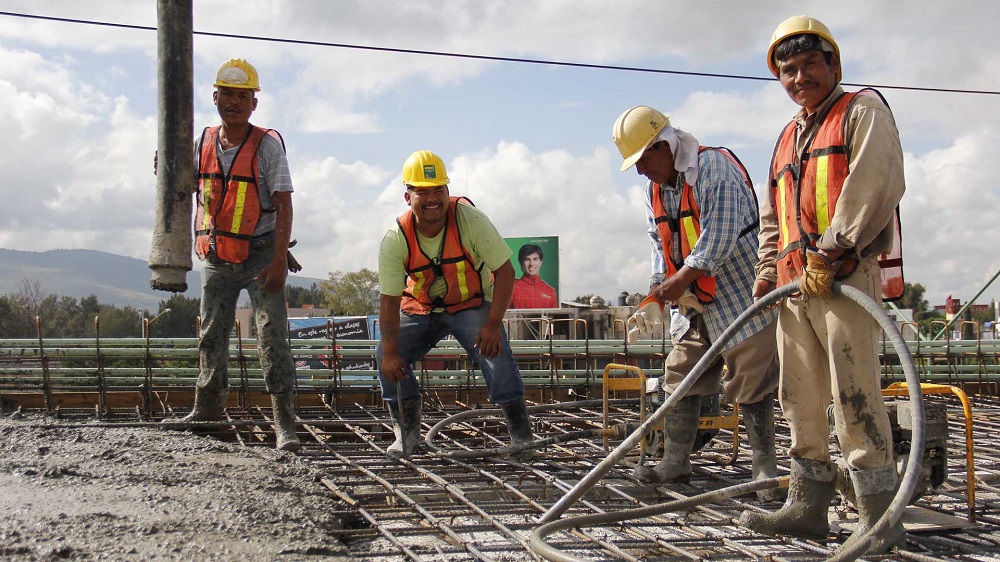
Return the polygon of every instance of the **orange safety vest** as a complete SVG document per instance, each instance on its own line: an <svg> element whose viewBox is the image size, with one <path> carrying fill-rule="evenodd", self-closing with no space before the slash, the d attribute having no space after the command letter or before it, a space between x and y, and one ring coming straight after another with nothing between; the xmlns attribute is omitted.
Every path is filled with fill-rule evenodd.
<svg viewBox="0 0 1000 562"><path fill-rule="evenodd" d="M652 182L650 187L654 221L657 227L665 260L668 277L675 275L683 265L683 259L691 254L701 234L700 217L698 206L693 195L693 188L685 181L680 199L678 213L679 220L669 215L661 199L661 185ZM714 301L716 289L716 281L714 276L703 275L694 281L690 288L700 302L706 304ZM743 176L745 184L756 202L756 198L748 172L732 151L723 147L710 147L700 146L699 153L708 150L717 150L737 166ZM681 262L675 263L673 259L672 244L674 231L678 231L681 244ZM740 237L757 228L759 224L756 220L752 225L740 233Z"/></svg>
<svg viewBox="0 0 1000 562"><path fill-rule="evenodd" d="M807 144L801 159L795 149L797 124L794 120L786 126L775 148L770 171L770 197L779 226L777 272L779 286L789 283L800 277L804 269L806 248L815 248L815 243L828 228L835 213L837 201L850 170L849 144L846 139L847 116L855 99L860 95L875 95L886 102L876 90L865 89L855 93L845 93L829 107L826 114L818 117L820 123L814 136ZM901 250L901 231L898 205L894 217L893 248L877 258L881 269L882 293L885 300L899 299L904 289ZM856 270L857 258L845 258L836 276L839 280L846 277Z"/></svg>
<svg viewBox="0 0 1000 562"><path fill-rule="evenodd" d="M442 308L451 313L481 305L484 301L481 272L474 267L473 259L464 247L456 218L457 204L475 205L466 197L450 197L444 229L444 238L440 256L432 258L425 253L418 242L415 217L411 209L396 220L405 237L408 253L404 267L407 277L407 285L402 295L402 311L412 314L428 314L437 308ZM446 291L443 297L431 298L428 292L433 283L440 275L446 282Z"/></svg>
<svg viewBox="0 0 1000 562"><path fill-rule="evenodd" d="M218 258L228 263L241 263L249 257L250 243L262 212L273 212L273 209L262 209L258 189L258 147L264 136L269 133L281 140L276 131L251 126L247 137L239 147L231 165L228 176L223 173L222 165L217 153L217 139L221 126L205 128L201 141L198 176L199 184L195 225L196 240L195 245L196 253L203 260L213 248Z"/></svg>

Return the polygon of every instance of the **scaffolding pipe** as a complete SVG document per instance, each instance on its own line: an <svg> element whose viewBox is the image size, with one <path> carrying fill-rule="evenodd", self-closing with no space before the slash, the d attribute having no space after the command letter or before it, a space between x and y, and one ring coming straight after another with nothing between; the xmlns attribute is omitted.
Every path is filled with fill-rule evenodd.
<svg viewBox="0 0 1000 562"><path fill-rule="evenodd" d="M153 168L157 176L156 203L156 218L148 266L152 271L150 285L152 289L173 292L187 291L186 273L192 269L192 192L194 188L193 131L193 60L192 49L193 15L192 0L157 0L158 84L158 146Z"/></svg>

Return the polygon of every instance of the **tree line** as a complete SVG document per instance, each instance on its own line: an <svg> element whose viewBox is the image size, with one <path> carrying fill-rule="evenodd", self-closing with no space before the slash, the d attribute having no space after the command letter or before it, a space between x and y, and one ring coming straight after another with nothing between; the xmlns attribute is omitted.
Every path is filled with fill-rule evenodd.
<svg viewBox="0 0 1000 562"><path fill-rule="evenodd" d="M101 338L143 337L144 319L148 319L148 335L153 338L197 338L197 320L200 314L200 301L177 293L161 301L155 310L101 303L96 295L79 298L45 293L39 280L22 280L17 292L0 295L0 338L38 338L40 327L42 338L92 338L99 333ZM333 272L326 280L307 288L286 286L285 293L289 308L301 308L305 305L312 305L335 316L359 316L377 313L379 297L377 272L363 269L355 272Z"/></svg>

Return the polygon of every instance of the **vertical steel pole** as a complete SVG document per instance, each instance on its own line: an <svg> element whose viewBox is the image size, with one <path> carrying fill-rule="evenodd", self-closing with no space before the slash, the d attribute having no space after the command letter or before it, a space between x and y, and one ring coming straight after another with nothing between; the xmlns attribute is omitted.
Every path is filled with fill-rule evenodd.
<svg viewBox="0 0 1000 562"><path fill-rule="evenodd" d="M183 292L187 290L186 273L192 269L192 194L195 190L193 147L193 15L192 0L157 0L158 82L158 127L156 221L148 266L152 270L151 287L156 290Z"/></svg>

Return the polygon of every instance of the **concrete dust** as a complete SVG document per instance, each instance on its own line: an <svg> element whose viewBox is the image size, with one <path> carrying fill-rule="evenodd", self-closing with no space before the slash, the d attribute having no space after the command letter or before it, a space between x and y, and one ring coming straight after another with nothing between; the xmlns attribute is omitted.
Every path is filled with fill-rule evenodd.
<svg viewBox="0 0 1000 562"><path fill-rule="evenodd" d="M342 524L336 510L343 508L318 481L320 473L292 455L264 447L244 447L208 437L145 427L126 428L67 422L33 414L19 419L0 419L0 552L0 560L350 560L346 549L335 537Z"/></svg>

